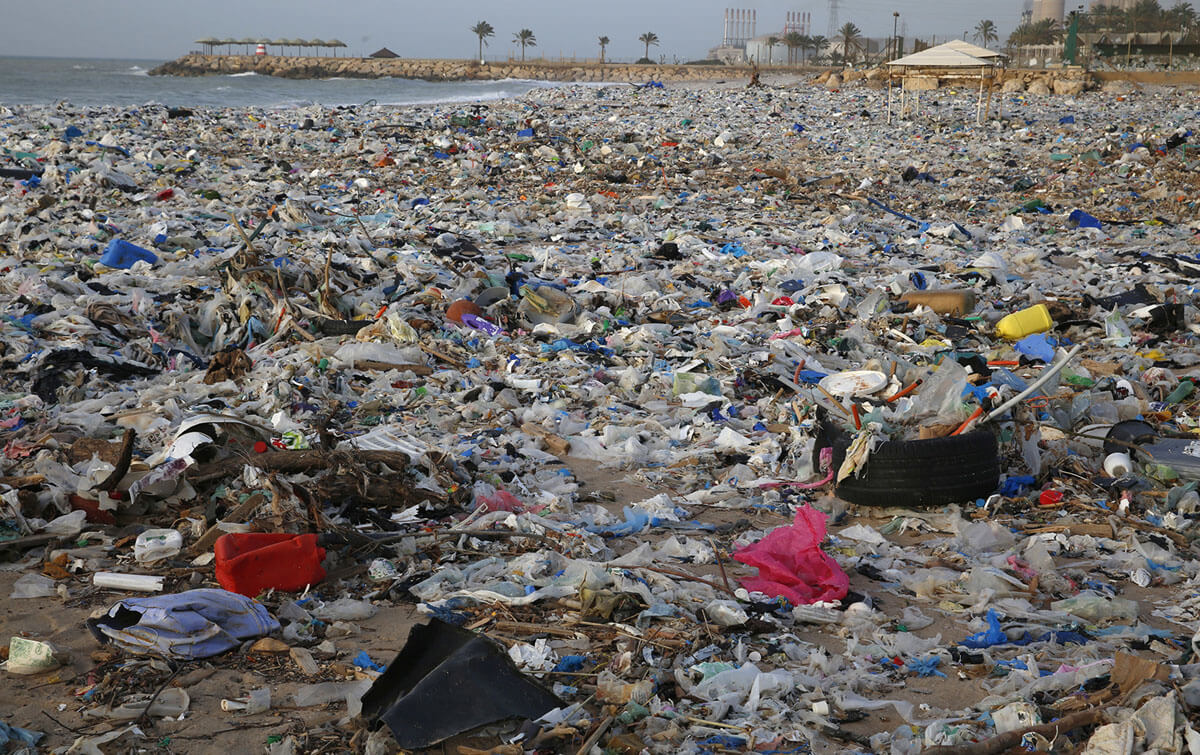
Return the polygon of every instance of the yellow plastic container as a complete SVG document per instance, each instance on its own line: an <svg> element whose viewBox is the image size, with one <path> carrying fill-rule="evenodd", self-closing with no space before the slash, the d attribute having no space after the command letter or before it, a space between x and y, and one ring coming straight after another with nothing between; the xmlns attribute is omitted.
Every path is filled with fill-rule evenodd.
<svg viewBox="0 0 1200 755"><path fill-rule="evenodd" d="M1018 340L1030 335L1047 331L1055 325L1045 304L1038 304L1010 314L1001 319L996 326L997 335L1008 340Z"/></svg>

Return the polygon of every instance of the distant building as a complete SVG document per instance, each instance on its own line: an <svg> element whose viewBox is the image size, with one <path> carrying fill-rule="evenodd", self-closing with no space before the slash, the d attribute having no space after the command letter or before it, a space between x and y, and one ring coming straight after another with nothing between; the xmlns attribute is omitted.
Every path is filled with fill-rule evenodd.
<svg viewBox="0 0 1200 755"><path fill-rule="evenodd" d="M1031 19L1034 24L1045 20L1052 20L1058 24L1063 24L1065 9L1065 4L1064 0L1034 0L1032 11Z"/></svg>
<svg viewBox="0 0 1200 755"><path fill-rule="evenodd" d="M722 45L708 49L708 59L713 60L718 60L725 64L740 64L746 61L745 49L743 47L730 45Z"/></svg>

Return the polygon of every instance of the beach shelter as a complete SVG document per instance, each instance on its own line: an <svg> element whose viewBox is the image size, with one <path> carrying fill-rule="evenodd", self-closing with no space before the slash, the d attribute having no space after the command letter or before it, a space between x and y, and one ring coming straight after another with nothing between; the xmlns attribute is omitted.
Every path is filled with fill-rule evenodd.
<svg viewBox="0 0 1200 755"><path fill-rule="evenodd" d="M228 47L226 54L232 54L232 46L238 44L238 40L231 38L226 38L218 41L216 44L218 46Z"/></svg>
<svg viewBox="0 0 1200 755"><path fill-rule="evenodd" d="M991 98L990 84L994 82L1003 57L981 48L989 57L980 57L955 48L970 44L957 39L954 43L947 43L933 47L887 62L888 82L888 122L891 122L893 106L893 81L898 75L901 81L900 94L900 111L904 113L911 81L919 77L936 79L941 77L968 78L979 77L976 123L981 123L990 110ZM984 93L987 89L987 109L984 105Z"/></svg>
<svg viewBox="0 0 1200 755"><path fill-rule="evenodd" d="M296 48L296 53L298 57L300 54L300 48L307 44L304 40L297 38L291 38L286 41L288 45Z"/></svg>
<svg viewBox="0 0 1200 755"><path fill-rule="evenodd" d="M288 40L284 38L280 38L272 41L270 44L278 49L278 54L286 54L284 49L288 43Z"/></svg>
<svg viewBox="0 0 1200 755"><path fill-rule="evenodd" d="M976 58L987 60L1003 61L1008 57L1002 53L990 50L963 40L951 40L937 47L944 47L966 53Z"/></svg>
<svg viewBox="0 0 1200 755"><path fill-rule="evenodd" d="M326 45L334 49L334 57L337 57L337 52L336 52L338 48L345 48L347 47L346 43L345 43L340 40L335 38L326 42Z"/></svg>
<svg viewBox="0 0 1200 755"><path fill-rule="evenodd" d="M250 54L250 47L258 45L258 40L254 38L247 37L237 41L236 44L243 46L245 50L245 54Z"/></svg>
<svg viewBox="0 0 1200 755"><path fill-rule="evenodd" d="M206 37L194 41L194 43L201 45L206 49L206 54L211 55L213 51L213 47L222 43L220 40L210 37Z"/></svg>
<svg viewBox="0 0 1200 755"><path fill-rule="evenodd" d="M379 50L369 55L369 57L373 58L392 59L399 58L398 54L392 51L388 47L384 47Z"/></svg>
<svg viewBox="0 0 1200 755"><path fill-rule="evenodd" d="M329 46L328 43L323 40L319 39L313 39L308 41L307 45L318 49L318 55L320 50Z"/></svg>

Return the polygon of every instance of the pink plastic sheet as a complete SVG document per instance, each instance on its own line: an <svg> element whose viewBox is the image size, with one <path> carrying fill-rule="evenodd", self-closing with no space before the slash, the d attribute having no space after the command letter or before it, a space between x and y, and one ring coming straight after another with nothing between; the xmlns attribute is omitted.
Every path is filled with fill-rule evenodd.
<svg viewBox="0 0 1200 755"><path fill-rule="evenodd" d="M819 547L826 536L826 516L808 505L797 510L793 524L775 529L761 540L734 553L733 558L749 566L758 567L758 576L740 580L746 589L777 597L784 597L794 605L840 600L848 593L849 579L836 561Z"/></svg>

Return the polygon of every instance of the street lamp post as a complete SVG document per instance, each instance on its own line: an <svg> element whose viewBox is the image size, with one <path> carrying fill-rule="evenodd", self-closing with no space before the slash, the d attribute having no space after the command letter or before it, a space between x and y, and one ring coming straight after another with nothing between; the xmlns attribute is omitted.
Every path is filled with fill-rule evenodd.
<svg viewBox="0 0 1200 755"><path fill-rule="evenodd" d="M894 22L893 27L892 46L892 52L890 57L894 58L899 57L898 37L897 35L898 21L899 15L898 11L894 11L893 16Z"/></svg>

